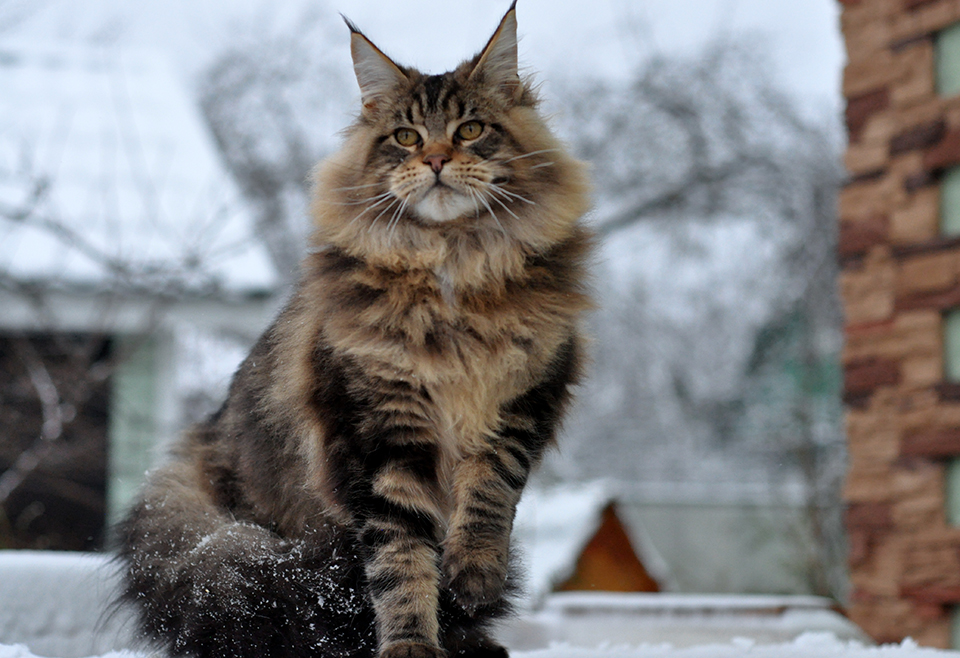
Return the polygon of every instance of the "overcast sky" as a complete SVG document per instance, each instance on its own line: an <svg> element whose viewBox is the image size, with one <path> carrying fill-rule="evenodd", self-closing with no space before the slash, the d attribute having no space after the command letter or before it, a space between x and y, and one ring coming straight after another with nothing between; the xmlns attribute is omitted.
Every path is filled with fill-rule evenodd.
<svg viewBox="0 0 960 658"><path fill-rule="evenodd" d="M641 57L661 52L690 52L719 36L742 36L767 40L774 59L771 63L786 89L801 97L808 106L840 109L839 83L844 54L838 27L837 0L590 0L518 0L518 14L521 36L521 59L526 66L547 75L562 70L576 76L623 76ZM185 76L190 76L231 39L236 24L274 29L284 20L271 15L307 3L303 0L34 0L35 12L0 37L99 39L127 45L145 45L167 50ZM506 0L311 0L312 5L324 4L332 18L340 11L356 22L373 40L398 61L436 72L445 70L480 49L510 3ZM349 66L346 29L340 31L345 66Z"/></svg>

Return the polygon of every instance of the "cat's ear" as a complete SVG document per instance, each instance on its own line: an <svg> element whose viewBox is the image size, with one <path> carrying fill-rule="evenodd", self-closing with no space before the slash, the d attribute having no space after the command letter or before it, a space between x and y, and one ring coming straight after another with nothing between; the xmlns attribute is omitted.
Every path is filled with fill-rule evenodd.
<svg viewBox="0 0 960 658"><path fill-rule="evenodd" d="M497 29L479 56L470 77L474 78L481 77L485 83L499 87L510 99L515 99L521 91L521 83L518 70L518 60L516 6L516 0L514 0Z"/></svg>
<svg viewBox="0 0 960 658"><path fill-rule="evenodd" d="M381 99L391 93L408 79L405 73L388 57L368 39L361 32L349 19L343 17L351 32L351 51L355 72L361 92L361 101L365 110L375 110Z"/></svg>

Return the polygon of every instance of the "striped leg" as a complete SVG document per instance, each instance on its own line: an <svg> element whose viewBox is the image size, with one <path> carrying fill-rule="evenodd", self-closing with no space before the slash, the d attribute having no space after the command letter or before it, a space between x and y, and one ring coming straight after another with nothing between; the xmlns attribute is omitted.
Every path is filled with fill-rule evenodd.
<svg viewBox="0 0 960 658"><path fill-rule="evenodd" d="M509 559L509 541L517 502L528 475L530 459L514 442L506 442L497 448L465 459L455 470L455 494L456 506L444 544L442 566L445 577L443 585L450 590L458 604L469 614L474 615L481 607L495 603L501 596L506 578Z"/></svg>
<svg viewBox="0 0 960 658"><path fill-rule="evenodd" d="M571 338L557 353L544 378L538 385L509 404L502 414L503 425L486 450L467 457L456 469L454 477L455 508L443 547L443 582L460 606L471 616L502 598L509 562L509 543L516 507L532 467L539 462L547 446L553 442L563 410L570 397L568 385L575 380L578 372L578 350L576 340Z"/></svg>
<svg viewBox="0 0 960 658"><path fill-rule="evenodd" d="M446 655L439 643L438 606L440 513L437 471L437 449L420 392L404 382L375 380L368 383L372 406L363 415L357 435L342 442L330 453L337 461L338 480L343 504L351 510L362 542L366 548L365 569L368 591L375 613L380 658L441 658Z"/></svg>

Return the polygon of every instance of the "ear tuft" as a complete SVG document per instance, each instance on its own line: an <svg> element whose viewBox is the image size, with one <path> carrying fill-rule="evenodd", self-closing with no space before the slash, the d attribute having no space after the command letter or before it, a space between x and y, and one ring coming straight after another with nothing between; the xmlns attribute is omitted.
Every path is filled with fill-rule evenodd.
<svg viewBox="0 0 960 658"><path fill-rule="evenodd" d="M361 102L365 110L375 110L381 99L386 95L391 93L399 86L408 80L406 74L388 57L378 48L347 18L343 17L351 33L351 52L355 72L361 92Z"/></svg>
<svg viewBox="0 0 960 658"><path fill-rule="evenodd" d="M479 56L478 61L469 77L482 76L486 83L497 86L510 98L515 98L521 88L518 67L518 47L516 9L516 0L515 0L501 21L497 29Z"/></svg>

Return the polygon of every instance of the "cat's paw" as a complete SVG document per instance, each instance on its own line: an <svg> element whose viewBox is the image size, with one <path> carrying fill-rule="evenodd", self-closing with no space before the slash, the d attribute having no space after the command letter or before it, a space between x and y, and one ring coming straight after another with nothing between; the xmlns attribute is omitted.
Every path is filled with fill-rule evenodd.
<svg viewBox="0 0 960 658"><path fill-rule="evenodd" d="M398 642L388 645L379 651L378 658L447 658L447 653L441 648L417 642Z"/></svg>
<svg viewBox="0 0 960 658"><path fill-rule="evenodd" d="M468 564L457 567L447 564L444 569L446 576L443 585L450 592L455 603L473 617L481 607L495 603L502 597L506 578L506 571L495 564L484 565L478 564Z"/></svg>

